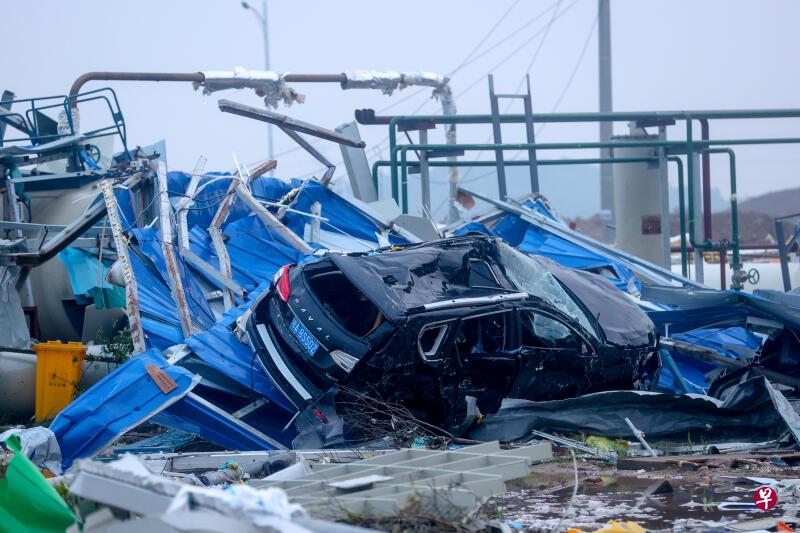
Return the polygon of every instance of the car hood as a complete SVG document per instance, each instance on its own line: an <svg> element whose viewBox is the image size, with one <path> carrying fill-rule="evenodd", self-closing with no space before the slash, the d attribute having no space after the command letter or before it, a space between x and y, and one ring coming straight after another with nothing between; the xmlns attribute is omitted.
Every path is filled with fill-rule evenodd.
<svg viewBox="0 0 800 533"><path fill-rule="evenodd" d="M638 307L634 301L602 276L588 272L568 268L549 262L548 266L552 274L577 297L591 315L596 319L606 338L606 342L621 347L640 347L652 344L655 333L655 326L648 316Z"/></svg>

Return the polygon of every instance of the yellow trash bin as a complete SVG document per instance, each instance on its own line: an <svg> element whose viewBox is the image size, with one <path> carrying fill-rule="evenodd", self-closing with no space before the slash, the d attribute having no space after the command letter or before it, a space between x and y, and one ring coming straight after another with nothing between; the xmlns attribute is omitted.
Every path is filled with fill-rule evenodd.
<svg viewBox="0 0 800 533"><path fill-rule="evenodd" d="M36 374L36 390L35 413L36 422L53 418L75 398L77 390L77 385L80 379L84 360L86 355L86 346L78 342L71 342L63 343L56 341L49 341L45 343L34 344L33 349L37 353Z"/></svg>

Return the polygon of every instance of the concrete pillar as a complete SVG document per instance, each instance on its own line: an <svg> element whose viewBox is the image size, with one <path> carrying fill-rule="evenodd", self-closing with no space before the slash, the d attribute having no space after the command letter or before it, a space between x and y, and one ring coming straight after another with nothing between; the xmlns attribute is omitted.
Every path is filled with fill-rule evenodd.
<svg viewBox="0 0 800 533"><path fill-rule="evenodd" d="M616 247L624 251L661 266L664 260L662 233L661 212L661 179L658 161L638 163L616 163L614 170L614 197L616 232ZM651 147L614 148L614 158L626 158L657 157L657 151ZM613 140L650 140L657 139L656 135L636 134L627 136L616 136Z"/></svg>

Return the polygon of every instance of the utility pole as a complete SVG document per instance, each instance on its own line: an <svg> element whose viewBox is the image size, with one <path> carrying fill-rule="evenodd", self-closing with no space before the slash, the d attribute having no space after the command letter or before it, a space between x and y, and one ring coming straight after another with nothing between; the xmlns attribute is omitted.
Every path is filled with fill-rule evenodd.
<svg viewBox="0 0 800 533"><path fill-rule="evenodd" d="M245 1L241 1L242 8L252 12L261 26L263 40L264 58L264 67L266 71L270 71L270 57L269 48L268 21L267 0L262 0L262 8L260 12ZM274 152L273 149L273 136L272 125L267 125L268 149L268 159L273 159Z"/></svg>
<svg viewBox="0 0 800 533"><path fill-rule="evenodd" d="M600 113L612 111L612 77L611 54L610 0L598 0L598 59L599 109ZM603 241L608 242L613 241L613 231L607 226L614 223L614 186L613 163L602 163L601 168L600 192L601 196L601 219L603 223ZM599 122L599 136L601 142L610 142L613 134L613 122ZM610 158L612 154L611 148L601 148L601 158Z"/></svg>

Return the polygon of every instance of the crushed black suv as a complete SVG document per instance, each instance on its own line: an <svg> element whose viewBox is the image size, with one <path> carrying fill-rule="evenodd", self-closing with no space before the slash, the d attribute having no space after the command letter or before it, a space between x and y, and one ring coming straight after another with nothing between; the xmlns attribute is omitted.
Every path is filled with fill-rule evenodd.
<svg viewBox="0 0 800 533"><path fill-rule="evenodd" d="M645 389L657 378L661 367L655 326L633 301L600 276L566 268L541 257L525 255L499 240L479 235L392 247L366 253L330 254L305 264L281 267L268 290L255 302L245 317L247 337L273 382L301 411L330 391L344 388L364 392L407 407L419 419L445 427L455 427L464 418L466 397L475 398L481 413L495 412L505 397L539 400L561 399L603 390Z"/></svg>

